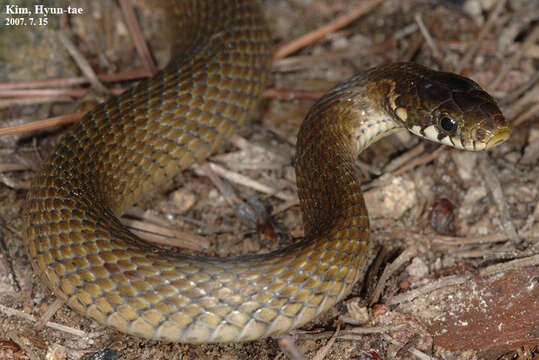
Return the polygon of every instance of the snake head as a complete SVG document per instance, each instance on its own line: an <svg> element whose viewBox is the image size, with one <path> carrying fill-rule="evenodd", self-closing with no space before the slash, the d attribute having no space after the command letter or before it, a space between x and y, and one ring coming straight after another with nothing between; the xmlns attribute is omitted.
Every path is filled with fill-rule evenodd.
<svg viewBox="0 0 539 360"><path fill-rule="evenodd" d="M510 134L510 127L502 113L496 101L474 81L456 74L431 70L420 65L407 63L402 65L410 72L405 77L408 84L398 81L396 92L399 93L399 86L407 87L407 92L401 92L408 95L399 96L396 100L396 108L394 112L412 133L433 141L467 150L484 150L500 144L507 140Z"/></svg>

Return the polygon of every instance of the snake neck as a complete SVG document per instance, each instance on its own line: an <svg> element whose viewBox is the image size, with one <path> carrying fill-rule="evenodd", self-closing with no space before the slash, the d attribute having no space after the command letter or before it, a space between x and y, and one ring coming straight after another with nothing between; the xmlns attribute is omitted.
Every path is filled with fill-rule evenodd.
<svg viewBox="0 0 539 360"><path fill-rule="evenodd" d="M359 154L370 145L380 139L403 128L388 107L390 87L381 86L380 81L364 75L358 75L328 92L311 110L300 128L296 152L296 173L299 197L303 213L305 232L308 236L317 236L328 231L356 224L362 227L368 228L368 217L361 190L358 171L355 164ZM344 214L337 218L335 214Z"/></svg>

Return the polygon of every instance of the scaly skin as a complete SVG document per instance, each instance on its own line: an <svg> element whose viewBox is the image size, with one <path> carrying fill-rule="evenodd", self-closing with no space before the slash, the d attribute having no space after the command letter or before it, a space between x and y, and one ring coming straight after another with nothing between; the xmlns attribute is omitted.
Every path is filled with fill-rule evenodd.
<svg viewBox="0 0 539 360"><path fill-rule="evenodd" d="M506 139L510 131L495 102L474 83L457 75L434 72L415 64L395 64L374 69L348 80L332 90L312 108L299 132L296 165L299 192L307 236L303 241L271 254L223 259L176 255L154 248L128 231L117 218L127 207L195 161L205 157L242 124L260 96L268 77L271 57L271 43L261 15L252 0L202 1L188 0L173 2L169 11L176 32L189 35L175 41L174 59L160 74L95 108L64 137L52 158L36 178L28 194L25 208L24 241L34 268L53 291L74 309L98 322L140 337L191 343L245 341L278 334L302 325L328 309L349 293L354 283L362 278L366 263L369 222L354 164L359 152L379 138L404 127L423 136L465 147L489 147ZM446 131L453 121L457 124L454 130Z"/></svg>

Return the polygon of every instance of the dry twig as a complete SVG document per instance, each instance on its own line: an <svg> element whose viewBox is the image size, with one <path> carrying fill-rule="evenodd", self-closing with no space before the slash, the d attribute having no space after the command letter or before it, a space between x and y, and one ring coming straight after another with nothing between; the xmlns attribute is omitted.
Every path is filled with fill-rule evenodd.
<svg viewBox="0 0 539 360"><path fill-rule="evenodd" d="M211 243L204 237L191 233L163 226L150 223L146 221L141 221L123 218L121 222L130 227L133 233L146 240L157 244L178 247L198 251L208 249Z"/></svg>
<svg viewBox="0 0 539 360"><path fill-rule="evenodd" d="M342 340L355 341L360 340L366 335L385 333L390 332L402 330L408 326L406 323L400 323L400 324L388 326L355 327L348 329L340 331L336 339ZM312 331L302 331L296 330L294 333L297 338L300 339L319 340L333 337L336 333L333 331L324 331L320 332Z"/></svg>
<svg viewBox="0 0 539 360"><path fill-rule="evenodd" d="M417 255L417 250L415 246L411 246L403 252L389 265L385 268L378 282L369 305L377 303L381 295L383 289L387 281L392 274L401 266Z"/></svg>
<svg viewBox="0 0 539 360"><path fill-rule="evenodd" d="M520 242L520 238L513 224L509 210L509 207L504 197L502 187L495 170L484 153L481 157L480 166L483 173L483 177L492 195L500 213L503 227L508 237L516 244Z"/></svg>
<svg viewBox="0 0 539 360"><path fill-rule="evenodd" d="M439 48L426 27L423 21L422 17L420 13L416 13L414 16L414 19L419 27L420 31L431 50L434 57L438 62L443 63L442 54Z"/></svg>
<svg viewBox="0 0 539 360"><path fill-rule="evenodd" d="M500 15L501 11L505 7L506 0L499 0L489 16L487 22L483 25L479 34L477 38L470 43L466 52L459 63L456 68L456 72L459 73L467 66L475 55L477 51L487 35L492 32L492 28Z"/></svg>
<svg viewBox="0 0 539 360"><path fill-rule="evenodd" d="M127 0L119 0L120 4L124 17L124 19L129 29L130 34L137 50L142 59L144 65L151 77L157 73L157 68L150 54L150 52L141 32L140 27L134 13L131 3Z"/></svg>
<svg viewBox="0 0 539 360"><path fill-rule="evenodd" d="M386 305L396 305L405 302L411 301L417 297L430 293L438 289L462 284L472 278L472 274L449 276L438 280L425 286L395 296L386 301ZM498 273L505 272L524 267L531 266L537 266L539 263L539 255L535 255L510 261L505 263L493 265L482 269L479 272L480 276L484 277L493 275Z"/></svg>
<svg viewBox="0 0 539 360"><path fill-rule="evenodd" d="M410 347L406 349L406 350L417 358L423 360L434 360L436 359L418 350L413 347ZM386 334L383 334L382 337L387 341L393 344L402 348L406 346L406 344L403 344L397 341L390 336Z"/></svg>
<svg viewBox="0 0 539 360"><path fill-rule="evenodd" d="M18 98L0 99L0 109L4 109L19 106L29 106L34 105L54 103L71 102L72 98L67 96L63 96L57 97L54 96L50 97L42 97L22 98Z"/></svg>
<svg viewBox="0 0 539 360"><path fill-rule="evenodd" d="M60 324L48 321L45 326L83 338L88 337L92 337L93 335L87 333L81 330L73 328ZM6 306L0 304L0 312L4 313L7 316L15 316L27 320L31 322L37 322L38 320L33 316L26 313L22 311L10 308Z"/></svg>
<svg viewBox="0 0 539 360"><path fill-rule="evenodd" d="M504 61L502 68L498 73L494 80L487 86L488 90L492 91L496 89L505 77L511 68L512 68L516 65L523 55L527 52L530 47L535 45L536 42L539 37L539 26L535 26L532 32L529 34L520 48L509 60Z"/></svg>
<svg viewBox="0 0 539 360"><path fill-rule="evenodd" d="M12 331L8 333L10 339L17 344L20 348L24 350L26 355L31 359L29 360L39 360L39 358L37 355L22 337L18 334Z"/></svg>
<svg viewBox="0 0 539 360"><path fill-rule="evenodd" d="M411 301L417 297L430 293L438 289L446 287L458 285L463 283L473 276L469 274L467 275L449 276L417 289L411 290L405 293L394 296L389 299L385 302L388 305L394 305L399 304L405 302Z"/></svg>
<svg viewBox="0 0 539 360"><path fill-rule="evenodd" d="M480 276L488 276L503 272L507 272L515 269L530 266L539 266L539 254L531 256L517 259L503 263L490 266L480 270Z"/></svg>
<svg viewBox="0 0 539 360"><path fill-rule="evenodd" d="M93 88L100 92L104 94L108 94L109 92L107 88L100 82L97 76L88 62L75 46L70 39L61 32L57 33L59 39L63 45L67 50L81 71L91 84Z"/></svg>
<svg viewBox="0 0 539 360"><path fill-rule="evenodd" d="M289 335L284 335L279 338L278 344L281 350L290 360L306 360L306 357L296 345L293 337Z"/></svg>
<svg viewBox="0 0 539 360"><path fill-rule="evenodd" d="M53 303L48 306L46 310L40 317L36 324L36 330L41 330L45 325L60 308L65 304L64 300L58 297L53 301Z"/></svg>
<svg viewBox="0 0 539 360"><path fill-rule="evenodd" d="M5 172L23 171L29 169L29 167L23 164L17 163L0 163L0 173Z"/></svg>
<svg viewBox="0 0 539 360"><path fill-rule="evenodd" d="M421 165L426 164L432 161L440 156L442 152L446 150L445 146L441 146L432 153L428 153L412 161L398 169L393 172L393 176L399 176L416 167Z"/></svg>
<svg viewBox="0 0 539 360"><path fill-rule="evenodd" d="M417 157L425 151L425 143L421 141L421 143L408 150L403 154L393 159L385 166L384 171L385 173L392 172L396 170L405 164L410 162L413 158Z"/></svg>
<svg viewBox="0 0 539 360"><path fill-rule="evenodd" d="M340 17L334 21L293 41L285 45L278 49L274 56L274 59L278 59L283 58L320 39L329 33L333 32L347 25L359 17L365 14L383 2L385 0L364 0L359 6L354 9L350 10L347 14Z"/></svg>
<svg viewBox="0 0 539 360"><path fill-rule="evenodd" d="M219 165L210 162L208 163L213 171L220 176L221 176L232 182L249 187L256 190L266 194L274 196L278 198L286 201L295 200L295 197L291 195L273 188L267 185L235 172L226 169ZM199 169L199 166L194 166L195 169Z"/></svg>
<svg viewBox="0 0 539 360"><path fill-rule="evenodd" d="M70 78L62 78L42 80L22 81L4 82L0 82L0 90L32 89L58 87L68 87L78 85L83 85L89 83L88 78L84 77L72 77ZM100 82L113 82L131 80L143 78L148 76L147 70L140 68L138 69L130 70L109 74L98 74L97 77Z"/></svg>
<svg viewBox="0 0 539 360"><path fill-rule="evenodd" d="M28 132L41 130L55 126L60 126L70 124L78 121L84 114L77 114L65 115L42 120L20 125L9 127L4 128L0 128L0 136L7 135L11 135L24 133Z"/></svg>
<svg viewBox="0 0 539 360"><path fill-rule="evenodd" d="M313 358L313 360L324 360L327 354L333 345L339 334L341 325L339 323L333 335L329 340L326 345L321 348Z"/></svg>

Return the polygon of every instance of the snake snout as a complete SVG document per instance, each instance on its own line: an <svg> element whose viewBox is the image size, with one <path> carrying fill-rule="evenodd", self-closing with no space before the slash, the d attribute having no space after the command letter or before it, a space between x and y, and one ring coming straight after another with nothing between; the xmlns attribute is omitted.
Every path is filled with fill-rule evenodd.
<svg viewBox="0 0 539 360"><path fill-rule="evenodd" d="M487 102L482 104L479 108L485 119L481 121L482 133L482 137L475 139L485 144L485 149L488 149L498 145L506 141L510 135L510 124L504 116L495 100L491 98ZM475 135L479 135L477 131Z"/></svg>
<svg viewBox="0 0 539 360"><path fill-rule="evenodd" d="M486 142L486 149L488 149L501 144L506 141L509 137L510 135L510 131L509 127L504 127L496 130L492 133L490 137Z"/></svg>
<svg viewBox="0 0 539 360"><path fill-rule="evenodd" d="M487 126L484 122L480 126L470 129L468 132L464 131L462 140L463 148L470 151L478 151L487 150L503 143L510 137L510 127L504 122L495 125L491 123Z"/></svg>

